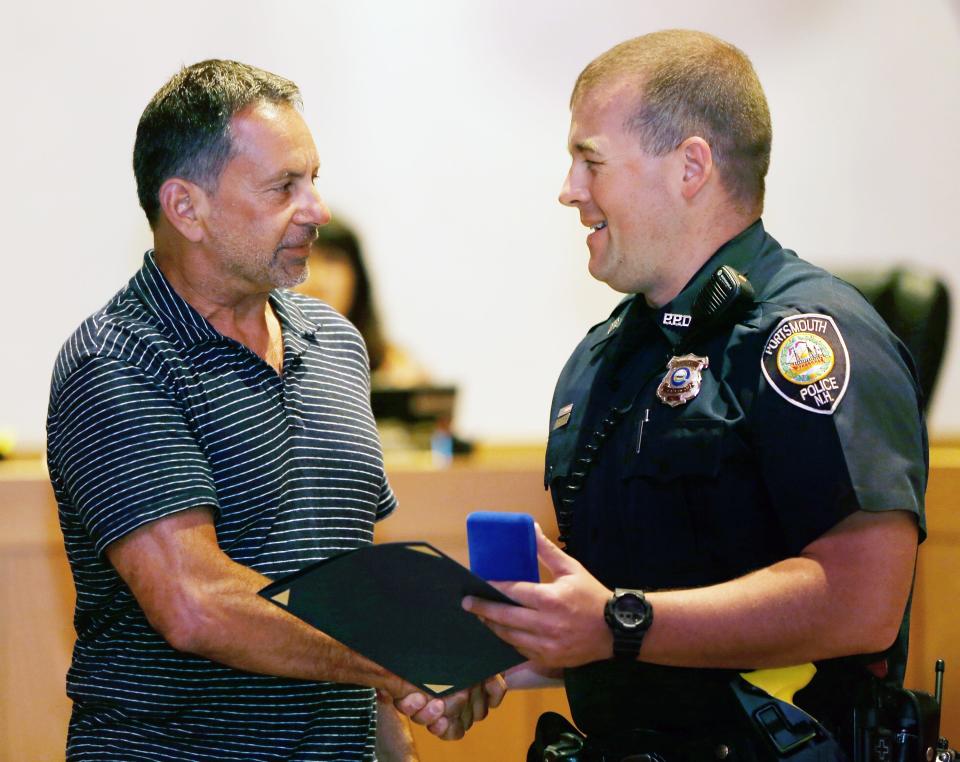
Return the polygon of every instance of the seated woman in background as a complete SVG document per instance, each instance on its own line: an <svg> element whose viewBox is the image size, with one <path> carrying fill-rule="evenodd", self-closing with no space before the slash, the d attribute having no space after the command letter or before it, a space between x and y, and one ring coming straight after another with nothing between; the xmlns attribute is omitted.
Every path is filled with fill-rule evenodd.
<svg viewBox="0 0 960 762"><path fill-rule="evenodd" d="M408 387L429 383L429 378L425 371L402 350L387 340L379 320L372 292L372 285L363 261L359 238L349 227L335 220L320 228L318 237L310 252L308 278L295 290L324 301L352 322L364 338L370 360L372 385L378 387Z"/></svg>

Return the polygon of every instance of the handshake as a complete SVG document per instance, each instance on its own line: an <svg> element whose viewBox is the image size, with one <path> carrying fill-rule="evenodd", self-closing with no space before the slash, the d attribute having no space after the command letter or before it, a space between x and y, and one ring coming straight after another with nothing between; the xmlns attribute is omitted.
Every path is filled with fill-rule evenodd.
<svg viewBox="0 0 960 762"><path fill-rule="evenodd" d="M476 685L439 698L429 697L410 684L395 676L388 678L386 687L377 689L378 700L383 704L391 703L397 710L417 723L426 726L431 733L444 740L459 740L473 724L484 719L490 710L499 706L507 691L507 683L503 675L497 674Z"/></svg>
<svg viewBox="0 0 960 762"><path fill-rule="evenodd" d="M502 702L508 686L529 687L551 683L563 664L543 664L542 653L522 647L530 636L529 623L518 632L508 625L517 616L529 618L539 586L538 547L552 573L551 553L565 555L545 539L529 516L518 514L473 514L467 522L472 572L424 542L392 543L365 547L330 558L265 587L259 594L352 649L365 663L366 683L376 688L381 707L390 706L444 740L456 740ZM423 623L430 622L432 638L424 640Z"/></svg>

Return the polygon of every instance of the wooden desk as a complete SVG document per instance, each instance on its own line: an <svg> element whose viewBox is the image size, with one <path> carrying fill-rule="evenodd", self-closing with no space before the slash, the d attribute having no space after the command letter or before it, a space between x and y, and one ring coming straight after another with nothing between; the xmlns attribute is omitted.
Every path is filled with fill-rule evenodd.
<svg viewBox="0 0 960 762"><path fill-rule="evenodd" d="M70 705L63 689L72 646L73 587L64 553L52 494L41 464L36 461L0 462L0 612L0 761L58 762L62 759ZM465 564L467 557L464 533L465 514L477 509L519 510L534 514L549 533L555 525L549 500L542 487L542 451L520 449L478 453L477 459L438 472L416 460L388 459L388 471L403 508L378 526L377 541L426 539ZM920 552L913 608L908 686L933 691L933 663L937 657L947 659L942 732L956 744L960 742L960 642L955 636L957 602L960 598L960 510L956 507L960 486L960 448L934 448L931 457L931 475L927 498L929 537ZM504 706L457 744L442 743L417 727L415 731L422 762L521 760L537 716L543 711L567 711L562 690L516 692L508 696Z"/></svg>

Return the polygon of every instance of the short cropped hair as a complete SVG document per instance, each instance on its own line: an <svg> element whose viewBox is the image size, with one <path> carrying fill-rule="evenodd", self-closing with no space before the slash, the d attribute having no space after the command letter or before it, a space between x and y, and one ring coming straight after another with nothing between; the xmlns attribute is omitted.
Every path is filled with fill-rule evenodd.
<svg viewBox="0 0 960 762"><path fill-rule="evenodd" d="M300 91L293 82L255 67L229 60L206 60L182 69L156 93L142 114L137 130L133 156L133 164L139 200L152 228L156 228L160 213L159 189L167 179L177 176L195 183L208 192L215 191L222 171L233 154L230 121L236 114L252 104L263 102L286 104L296 107L301 105Z"/></svg>
<svg viewBox="0 0 960 762"><path fill-rule="evenodd" d="M747 56L735 46L706 33L684 30L666 30L637 37L617 45L588 64L578 78L571 97L571 107L587 92L597 86L623 82L633 85L637 92L637 105L624 127L638 136L643 149L654 155L663 155L675 149L688 137L700 136L710 145L721 183L735 203L746 210L760 212L763 206L765 178L769 165L772 131L768 105L757 75Z"/></svg>

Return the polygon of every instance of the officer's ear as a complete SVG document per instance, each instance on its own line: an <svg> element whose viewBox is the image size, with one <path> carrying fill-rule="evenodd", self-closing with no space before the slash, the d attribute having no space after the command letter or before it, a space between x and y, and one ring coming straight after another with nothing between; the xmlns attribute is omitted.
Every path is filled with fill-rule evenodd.
<svg viewBox="0 0 960 762"><path fill-rule="evenodd" d="M203 238L203 227L202 222L205 210L208 206L207 196L201 187L185 179L174 177L166 180L162 185L159 192L159 200L162 211L170 224L189 242L197 243Z"/></svg>
<svg viewBox="0 0 960 762"><path fill-rule="evenodd" d="M707 183L714 170L712 151L708 143L702 137L692 136L683 141L678 148L683 164L683 175L681 189L681 195L688 201L693 199Z"/></svg>

